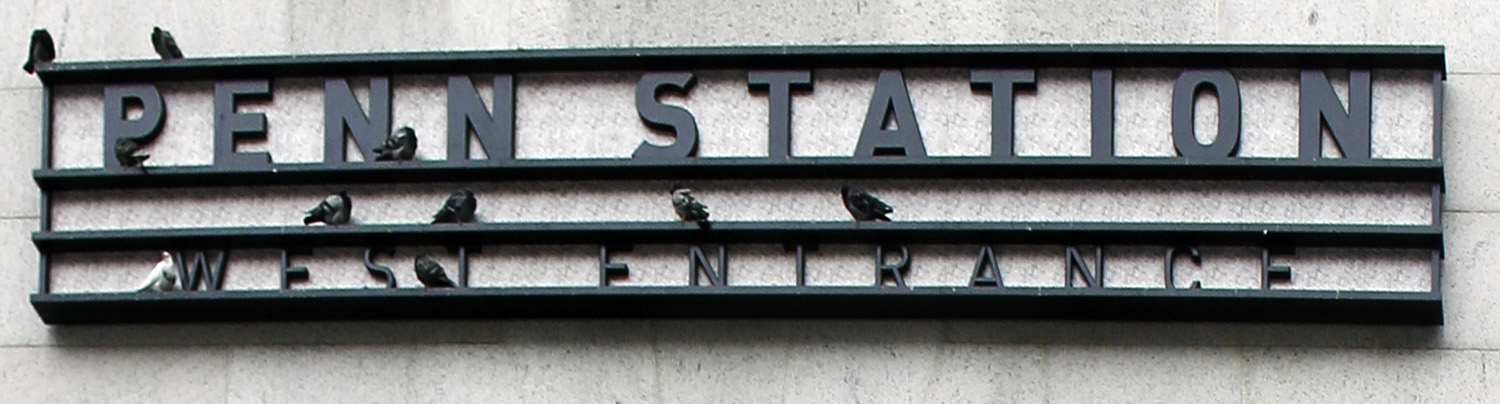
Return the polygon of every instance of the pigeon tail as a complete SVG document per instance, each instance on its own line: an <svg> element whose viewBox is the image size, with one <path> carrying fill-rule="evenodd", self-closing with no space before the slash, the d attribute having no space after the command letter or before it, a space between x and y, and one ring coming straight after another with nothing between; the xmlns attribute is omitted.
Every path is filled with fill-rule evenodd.
<svg viewBox="0 0 1500 404"><path fill-rule="evenodd" d="M709 221L705 220L700 220L696 222L699 228L703 230L709 230L711 229L711 225Z"/></svg>
<svg viewBox="0 0 1500 404"><path fill-rule="evenodd" d="M457 286L455 282L450 279L445 275L439 275L438 278L433 280L434 285L429 285L432 287L439 287L456 288Z"/></svg>
<svg viewBox="0 0 1500 404"><path fill-rule="evenodd" d="M23 64L22 68L26 73L31 74L35 74L35 64L34 60L29 59Z"/></svg>
<svg viewBox="0 0 1500 404"><path fill-rule="evenodd" d="M156 282L156 281L153 277L148 279L135 289L135 292L140 293L149 291Z"/></svg>
<svg viewBox="0 0 1500 404"><path fill-rule="evenodd" d="M891 222L891 219L883 214L882 214L875 216L872 220L872 221L876 221Z"/></svg>
<svg viewBox="0 0 1500 404"><path fill-rule="evenodd" d="M120 165L124 167L139 167L151 156L148 154L143 154L141 155L130 155L122 157L119 161Z"/></svg>
<svg viewBox="0 0 1500 404"><path fill-rule="evenodd" d="M311 212L304 218L304 225L308 225L322 221L318 216Z"/></svg>

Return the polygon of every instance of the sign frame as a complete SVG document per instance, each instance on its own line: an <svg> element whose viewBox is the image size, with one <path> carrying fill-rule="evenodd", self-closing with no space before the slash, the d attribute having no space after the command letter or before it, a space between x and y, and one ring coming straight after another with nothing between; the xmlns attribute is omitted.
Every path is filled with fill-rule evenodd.
<svg viewBox="0 0 1500 404"><path fill-rule="evenodd" d="M42 166L32 174L41 191L40 230L31 236L40 254L37 292L30 300L46 323L553 317L723 317L994 318L1442 324L1442 92L1446 73L1443 46L1326 45L872 45L836 46L577 49L232 57L200 59L58 63L37 68L42 84ZM152 167L150 174L110 168L57 169L52 166L53 91L57 86L199 80L222 82L295 77L382 76L416 74L454 75L607 70L675 71L859 68L897 69L938 68L1088 68L1096 80L1119 68L1231 69L1240 68L1429 70L1433 81L1433 158L1421 160L1257 158L1214 159L1095 156L1073 157L875 157L671 158L455 161L412 162L400 165L315 163ZM704 233L672 223L490 223L460 226L392 225L56 231L51 227L52 192L78 190L265 185L382 183L400 181L479 181L697 179L946 178L1206 179L1425 183L1431 186L1433 221L1425 225L1345 225L1106 223L897 223L858 227L850 223L733 222ZM783 243L800 257L818 244L870 244L893 247L908 243L1118 245L1250 245L1262 247L1263 256L1308 246L1430 249L1432 270L1430 292L1361 292L1310 290L1248 290L974 287L749 287L714 284L704 287L608 287L608 251L636 244L725 244L737 242ZM444 245L457 249L461 257L482 245L519 239L541 243L598 244L601 252L599 288L506 288L315 290L287 290L285 267L282 291L205 291L165 294L107 293L51 293L50 254L140 249L198 251L254 247L283 249L283 259L306 247ZM1264 259L1267 277L1276 268Z"/></svg>

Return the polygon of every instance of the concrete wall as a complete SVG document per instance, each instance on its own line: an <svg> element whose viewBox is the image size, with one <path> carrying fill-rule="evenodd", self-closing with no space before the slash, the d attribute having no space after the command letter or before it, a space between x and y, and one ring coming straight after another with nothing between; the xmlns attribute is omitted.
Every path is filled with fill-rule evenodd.
<svg viewBox="0 0 1500 404"><path fill-rule="evenodd" d="M390 1L377 6L339 2L131 1L145 11L124 11L120 2L8 2L0 11L0 61L21 62L28 30L38 25L52 30L63 61L152 57L146 34L153 24L170 28L189 56L412 50L730 44L1098 42L1437 43L1449 47L1444 130L1449 186L1443 214L1447 235L1445 326L1439 328L1300 325L1156 324L1091 322L935 321L557 321L243 324L46 327L25 300L35 287L36 252L27 238L37 227L37 189L29 177L39 151L40 84L14 67L0 69L0 121L9 125L16 158L0 159L0 236L0 256L13 257L0 278L0 370L8 402L558 402L596 403L807 402L1267 402L1476 402L1490 399L1500 387L1485 370L1500 363L1500 321L1497 274L1482 260L1500 252L1500 189L1494 183L1495 128L1500 124L1492 94L1500 89L1500 58L1489 51L1500 36L1500 8L1486 2L1345 1L1311 3L1283 1L989 2L746 1L711 4L694 0L545 2Z"/></svg>

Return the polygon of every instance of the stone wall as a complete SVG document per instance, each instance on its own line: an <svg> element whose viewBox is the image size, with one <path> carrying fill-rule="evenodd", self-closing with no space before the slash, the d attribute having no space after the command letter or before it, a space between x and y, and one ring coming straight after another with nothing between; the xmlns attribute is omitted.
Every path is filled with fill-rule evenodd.
<svg viewBox="0 0 1500 404"><path fill-rule="evenodd" d="M1243 402L1479 402L1498 392L1486 369L1500 363L1500 328L1490 326L1500 302L1489 286L1500 279L1482 260L1500 250L1500 190L1491 156L1500 144L1491 132L1500 122L1493 95L1500 88L1500 58L1489 51L1500 36L1500 7L1478 2L1104 1L760 1L716 2L659 0L548 2L391 1L373 5L328 1L239 2L223 1L114 3L71 1L5 4L0 14L0 59L20 63L31 27L46 27L55 35L62 61L153 58L147 35L152 25L169 28L189 57L370 51L759 44L934 43L1417 43L1447 45L1449 76L1445 87L1446 228L1444 327L1015 321L640 320L632 321L349 322L181 325L43 326L26 298L35 289L37 255L28 236L37 229L38 195L30 170L38 167L41 85L16 68L0 68L0 120L11 127L14 156L0 163L0 250L12 259L0 276L0 375L8 386L6 402L481 402L640 403L1023 402ZM90 218L88 208L116 204L153 210L153 195L127 193L60 198L58 225L99 226L129 222L131 209ZM1420 220L1432 207L1401 202L1412 190L1376 186L1350 192L1395 195L1370 222ZM544 104L604 95L586 93L613 83L606 77L576 93L517 90ZM704 138L704 153L765 146L747 137ZM810 195L828 183L759 185L762 194ZM838 216L837 205L812 200L795 218ZM922 184L887 184L892 199L928 197ZM850 146L836 137L832 144L793 144L794 149L832 154ZM668 212L628 207L653 203L643 195L621 212L643 212L638 220L662 220ZM701 197L739 198L733 186L709 184ZM839 83L820 78L818 96L837 104ZM526 209L480 213L541 218L555 213ZM59 272L59 287L103 289L81 278L74 281ZM267 199L302 209L293 189ZM1161 151L1143 134L1135 152L1148 155ZM558 185L535 184L539 207ZM955 140L945 154L983 153ZM411 195L388 193L391 206L403 206ZM553 148L518 145L518 153L544 153ZM1259 121L1246 112L1246 125L1287 117L1274 114ZM357 273L337 282L369 283ZM713 76L705 76L700 90L713 90ZM1225 201L1275 206L1277 201ZM501 276L492 281L540 282ZM960 127L973 120L955 119L947 124ZM1397 147L1389 153L1423 153ZM563 248L541 254L571 255Z"/></svg>

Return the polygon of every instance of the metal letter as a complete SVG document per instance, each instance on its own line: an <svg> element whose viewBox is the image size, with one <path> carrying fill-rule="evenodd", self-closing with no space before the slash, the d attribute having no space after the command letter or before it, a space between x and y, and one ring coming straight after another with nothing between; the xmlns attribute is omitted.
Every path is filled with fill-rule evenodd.
<svg viewBox="0 0 1500 404"><path fill-rule="evenodd" d="M891 69L880 72L866 115L854 156L856 158L883 156L896 156L926 158L925 148L915 113L904 79L900 70ZM894 118L896 129L888 130L883 127L888 117Z"/></svg>
<svg viewBox="0 0 1500 404"><path fill-rule="evenodd" d="M448 80L448 162L461 162L470 160L469 135L471 129L490 161L508 161L514 159L514 143L515 101L513 76L508 74L496 74L493 79L494 106L487 110L469 76L462 75L450 76Z"/></svg>
<svg viewBox="0 0 1500 404"><path fill-rule="evenodd" d="M111 85L104 88L103 159L105 170L118 170L122 168L115 156L115 142L120 138L130 138L143 147L153 141L161 131L165 122L167 111L163 98L155 86L151 84L132 84L130 85ZM126 102L139 102L142 107L142 116L138 119L127 119Z"/></svg>
<svg viewBox="0 0 1500 404"><path fill-rule="evenodd" d="M468 288L469 268L469 248L460 246L458 249L458 278L457 283L459 288Z"/></svg>
<svg viewBox="0 0 1500 404"><path fill-rule="evenodd" d="M1111 69L1093 69L1091 76L1091 118L1092 140L1091 155L1093 160L1111 160L1115 158L1114 135L1115 102L1114 95L1114 82Z"/></svg>
<svg viewBox="0 0 1500 404"><path fill-rule="evenodd" d="M273 162L268 152L235 152L235 146L238 140L267 139L267 119L263 113L236 113L235 106L237 101L247 99L271 100L272 96L267 79L257 81L215 82L214 105L214 165L223 168L269 168Z"/></svg>
<svg viewBox="0 0 1500 404"><path fill-rule="evenodd" d="M1202 258L1200 253L1195 247L1173 247L1166 251L1164 266L1164 273L1165 289L1172 290L1176 289L1175 284L1175 262L1176 258L1184 253L1188 254L1193 262L1198 265L1202 266ZM1195 280L1194 284L1195 288L1201 284Z"/></svg>
<svg viewBox="0 0 1500 404"><path fill-rule="evenodd" d="M223 250L218 253L216 264L210 268L204 251L199 251L193 251L194 257L190 262L182 259L188 252L181 251L177 252L174 258L178 265L179 278L182 282L182 290L194 290L202 286L207 290L216 291L222 290L223 275L227 267L228 250Z"/></svg>
<svg viewBox="0 0 1500 404"><path fill-rule="evenodd" d="M364 266L371 275L385 280L387 288L393 289L397 288L397 282L394 274L391 268L373 263L372 259L374 254L379 253L394 254L394 250L389 248L368 248L364 251L363 258Z"/></svg>
<svg viewBox="0 0 1500 404"><path fill-rule="evenodd" d="M674 131L676 138L671 146L657 146L643 141L634 152L632 159L676 159L697 157L698 139L698 129L694 118L690 111L682 107L662 104L656 99L661 93L670 90L687 94L696 84L696 77L690 72L677 72L675 73L650 73L643 75L636 88L636 105L641 121L651 128Z"/></svg>
<svg viewBox="0 0 1500 404"><path fill-rule="evenodd" d="M980 253L971 276L970 287L1003 287L1003 281L995 254L990 246L982 246ZM985 274L989 272L993 274Z"/></svg>
<svg viewBox="0 0 1500 404"><path fill-rule="evenodd" d="M992 144L991 159L1009 159L1015 156L1014 151L1014 101L1016 89L1035 89L1035 69L1017 69L1015 70L971 70L971 88L975 90L989 90L992 98L991 128Z"/></svg>
<svg viewBox="0 0 1500 404"><path fill-rule="evenodd" d="M355 97L347 81L341 78L325 80L325 164L344 164L348 162L346 152L346 134L351 136L366 163L374 163L376 154L373 149L383 142L392 131L391 116L391 93L388 77L376 77L370 79L370 107L368 116Z"/></svg>
<svg viewBox="0 0 1500 404"><path fill-rule="evenodd" d="M810 71L800 70L798 71L752 71L748 73L748 83L751 91L764 89L768 92L769 112L769 133L768 158L772 160L784 160L792 158L790 146L791 132L791 90L812 90L812 80Z"/></svg>
<svg viewBox="0 0 1500 404"><path fill-rule="evenodd" d="M796 255L796 287L806 287L806 251L816 251L817 245L810 246L802 244L791 245L789 244L783 246L785 250L791 251L795 251Z"/></svg>
<svg viewBox="0 0 1500 404"><path fill-rule="evenodd" d="M310 271L305 267L301 266L293 267L290 263L290 256L293 253L287 250L282 250L280 255L281 261L280 270L281 278L280 282L282 291L290 290L290 285L293 280L305 280L310 278Z"/></svg>
<svg viewBox="0 0 1500 404"><path fill-rule="evenodd" d="M1322 129L1326 126L1332 135L1335 145L1342 152L1344 160L1355 161L1368 161L1371 157L1371 110L1372 106L1371 77L1369 70L1351 70L1349 82L1349 109L1345 110L1325 73L1320 70L1302 70L1300 84L1299 159L1305 161L1322 160Z"/></svg>
<svg viewBox="0 0 1500 404"><path fill-rule="evenodd" d="M1269 290L1273 280L1290 282L1292 278L1292 268L1289 266L1275 266L1271 264L1271 250L1267 248L1262 248L1261 260L1262 280L1262 290ZM1279 251L1276 253L1284 253L1289 254L1293 251Z"/></svg>
<svg viewBox="0 0 1500 404"><path fill-rule="evenodd" d="M908 287L904 281L904 273L908 272L911 265L910 254L908 248L904 246L899 246L901 257L899 261L893 265L889 265L884 262L884 255L885 249L881 246L876 246L875 262L876 276L875 287L885 287L885 282L888 277L894 279L896 287L903 288Z"/></svg>
<svg viewBox="0 0 1500 404"><path fill-rule="evenodd" d="M611 277L629 277L629 269L628 264L622 263L612 263L609 258L610 250L609 246L600 246L599 271L599 277L600 287L609 287ZM630 247L616 247L622 251L628 251Z"/></svg>
<svg viewBox="0 0 1500 404"><path fill-rule="evenodd" d="M1105 262L1102 253L1102 247L1096 247L1096 254L1095 265L1097 268L1097 273L1090 273L1093 271L1088 264L1081 256L1075 247L1070 246L1066 248L1065 267L1065 287L1072 288L1074 284L1074 274L1082 276L1086 288L1102 288L1105 276Z"/></svg>
<svg viewBox="0 0 1500 404"><path fill-rule="evenodd" d="M1180 74L1173 89L1172 114L1171 122L1173 143L1178 155L1190 160L1221 161L1236 155L1240 144L1241 130L1241 101L1240 92L1235 77L1226 70L1188 70ZM1194 127L1194 120L1196 113L1195 99L1198 92L1205 90L1214 92L1218 99L1218 128L1216 138L1206 146L1197 140Z"/></svg>
<svg viewBox="0 0 1500 404"><path fill-rule="evenodd" d="M700 275L706 275L709 280L709 286L716 287L722 287L727 286L728 271L727 260L727 250L725 246L719 246L718 265L717 273L699 247L691 246L690 251L689 269L690 273L689 282L690 286L700 286Z"/></svg>

